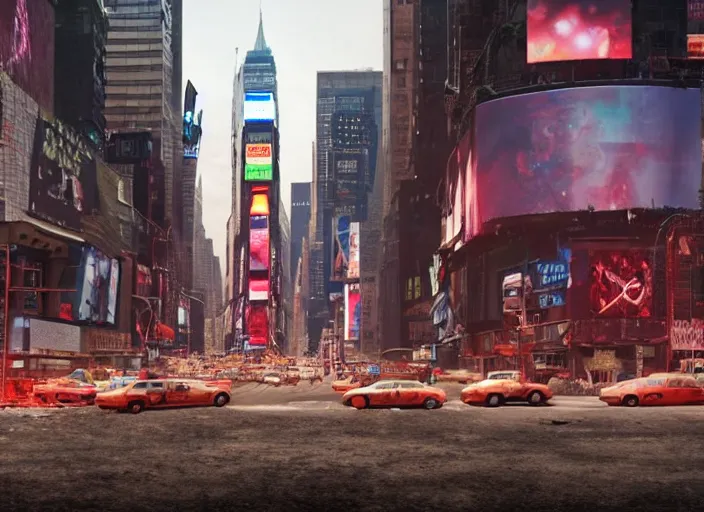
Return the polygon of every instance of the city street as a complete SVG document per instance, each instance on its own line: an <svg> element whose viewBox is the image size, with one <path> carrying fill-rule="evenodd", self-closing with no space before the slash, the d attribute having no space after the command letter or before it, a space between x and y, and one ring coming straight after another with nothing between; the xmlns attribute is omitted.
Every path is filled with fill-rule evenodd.
<svg viewBox="0 0 704 512"><path fill-rule="evenodd" d="M439 410L357 410L343 407L328 384L275 388L249 384L234 391L233 404L225 408L150 411L137 415L111 413L94 408L51 410L0 410L0 448L4 455L0 468L5 498L3 510L193 510L449 510L695 510L704 496L698 469L704 466L704 446L701 433L702 408L623 409L605 407L594 397L558 397L552 407L509 406L496 409L468 407L454 398Z"/></svg>

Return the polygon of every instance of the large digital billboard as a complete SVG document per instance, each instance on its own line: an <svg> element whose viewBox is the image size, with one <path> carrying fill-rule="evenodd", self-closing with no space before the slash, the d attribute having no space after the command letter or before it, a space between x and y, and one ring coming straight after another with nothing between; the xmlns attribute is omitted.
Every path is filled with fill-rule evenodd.
<svg viewBox="0 0 704 512"><path fill-rule="evenodd" d="M333 218L333 223L332 230L334 238L333 245L331 281L339 281L343 280L347 277L350 253L350 228L351 224L349 215Z"/></svg>
<svg viewBox="0 0 704 512"><path fill-rule="evenodd" d="M49 0L0 0L0 69L8 73L14 82L34 99L45 112L54 112L55 12L55 8Z"/></svg>
<svg viewBox="0 0 704 512"><path fill-rule="evenodd" d="M653 273L648 250L603 250L590 252L590 285L589 300L592 313L595 317L608 318L646 318L651 317L653 292Z"/></svg>
<svg viewBox="0 0 704 512"><path fill-rule="evenodd" d="M257 279L249 278L249 301L268 301L269 295L269 279Z"/></svg>
<svg viewBox="0 0 704 512"><path fill-rule="evenodd" d="M701 187L701 109L700 90L655 86L602 86L554 90L493 100L476 106L474 132L465 136L473 139L473 153L467 168L469 177L465 186L465 236L470 237L479 231L482 223L495 218L560 211L625 209L640 207L698 207L698 191Z"/></svg>
<svg viewBox="0 0 704 512"><path fill-rule="evenodd" d="M77 313L77 320L95 323L104 323L115 324L119 281L119 261L111 259L94 247L86 246L83 250L82 259L78 276L78 297L79 303L75 309Z"/></svg>
<svg viewBox="0 0 704 512"><path fill-rule="evenodd" d="M360 275L360 222L351 222L349 230L349 253L347 275L347 279L359 279Z"/></svg>
<svg viewBox="0 0 704 512"><path fill-rule="evenodd" d="M37 120L33 144L29 185L29 214L74 230L81 230L81 218L84 213L90 214L97 203L97 190L96 161L83 139L70 127L55 119L50 120L40 116Z"/></svg>
<svg viewBox="0 0 704 512"><path fill-rule="evenodd" d="M250 217L250 246L249 248L250 256L249 271L265 271L269 269L269 239L268 216L258 215Z"/></svg>
<svg viewBox="0 0 704 512"><path fill-rule="evenodd" d="M262 143L258 144L246 144L245 157L245 181L271 181L273 177L272 145L269 143Z"/></svg>
<svg viewBox="0 0 704 512"><path fill-rule="evenodd" d="M344 317L345 340L359 340L361 321L361 310L362 306L361 299L360 287L359 283L351 283L345 285L344 292L345 296Z"/></svg>
<svg viewBox="0 0 704 512"><path fill-rule="evenodd" d="M632 55L632 29L631 0L528 0L527 16L527 63L601 59L630 59Z"/></svg>
<svg viewBox="0 0 704 512"><path fill-rule="evenodd" d="M273 94L272 92L246 92L244 100L244 122L257 122L261 121L268 122L273 122L276 118L276 106Z"/></svg>
<svg viewBox="0 0 704 512"><path fill-rule="evenodd" d="M267 304L261 305L248 305L245 312L247 331L249 338L248 343L249 347L257 347L259 348L267 346L268 330L268 315Z"/></svg>

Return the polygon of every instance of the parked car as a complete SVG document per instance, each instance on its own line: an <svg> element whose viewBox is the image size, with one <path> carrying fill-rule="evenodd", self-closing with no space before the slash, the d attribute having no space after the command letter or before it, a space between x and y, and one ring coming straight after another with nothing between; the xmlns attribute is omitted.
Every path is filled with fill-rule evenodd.
<svg viewBox="0 0 704 512"><path fill-rule="evenodd" d="M447 394L441 389L435 388L422 383L406 380L382 380L365 387L361 387L347 391L342 398L342 403L347 406L351 406L358 409L386 407L401 407L405 408L420 407L427 409L437 409L447 402Z"/></svg>
<svg viewBox="0 0 704 512"><path fill-rule="evenodd" d="M704 389L694 376L690 374L655 374L650 376L624 381L609 387L603 388L600 392L599 399L611 406L624 406L628 407L647 406L667 406L704 404Z"/></svg>
<svg viewBox="0 0 704 512"><path fill-rule="evenodd" d="M262 376L262 383L275 386L278 386L282 384L282 379L280 373L267 373Z"/></svg>
<svg viewBox="0 0 704 512"><path fill-rule="evenodd" d="M497 407L509 402L526 402L533 406L543 404L553 397L553 393L546 385L527 381L520 371L495 371L488 374L487 379L470 385L463 389L461 393L461 401L470 405L485 405L489 407Z"/></svg>
<svg viewBox="0 0 704 512"><path fill-rule="evenodd" d="M94 385L83 383L73 379L64 378L49 380L47 383L34 385L32 395L39 401L46 404L55 404L92 405L96 399L97 393L97 389Z"/></svg>
<svg viewBox="0 0 704 512"><path fill-rule="evenodd" d="M332 381L332 387L335 392L344 393L350 390L362 387L362 383L360 379L353 375L344 379Z"/></svg>
<svg viewBox="0 0 704 512"><path fill-rule="evenodd" d="M114 409L120 411L128 411L135 414L147 409L156 409L173 407L196 406L211 406L222 407L231 401L230 389L220 382L216 381L212 383L198 380L172 379L156 379L145 381L138 380L122 388L109 391L99 394L94 401L100 409Z"/></svg>

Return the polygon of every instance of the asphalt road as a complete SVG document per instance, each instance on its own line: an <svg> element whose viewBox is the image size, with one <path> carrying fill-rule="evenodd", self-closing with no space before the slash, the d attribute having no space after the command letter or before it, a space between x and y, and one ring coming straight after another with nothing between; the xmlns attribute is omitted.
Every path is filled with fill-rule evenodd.
<svg viewBox="0 0 704 512"><path fill-rule="evenodd" d="M73 510L128 511L146 510L355 511L624 511L701 510L704 497L704 435L702 431L703 407L609 409L594 398L557 398L553 407L508 406L495 409L469 407L454 399L439 410L357 410L343 407L328 385L302 385L288 389L249 385L236 389L230 407L143 412L139 415L117 414L92 408L52 410L0 410L0 504L2 510Z"/></svg>

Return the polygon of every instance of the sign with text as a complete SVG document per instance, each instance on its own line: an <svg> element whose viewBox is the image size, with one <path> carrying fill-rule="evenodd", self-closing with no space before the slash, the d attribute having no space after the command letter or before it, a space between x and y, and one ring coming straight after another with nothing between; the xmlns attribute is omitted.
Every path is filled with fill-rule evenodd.
<svg viewBox="0 0 704 512"><path fill-rule="evenodd" d="M246 144L245 165L245 181L271 181L273 177L272 145L268 143L262 143L258 144Z"/></svg>

